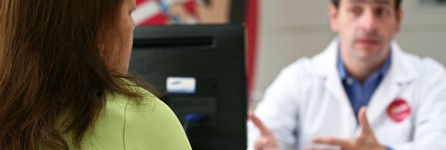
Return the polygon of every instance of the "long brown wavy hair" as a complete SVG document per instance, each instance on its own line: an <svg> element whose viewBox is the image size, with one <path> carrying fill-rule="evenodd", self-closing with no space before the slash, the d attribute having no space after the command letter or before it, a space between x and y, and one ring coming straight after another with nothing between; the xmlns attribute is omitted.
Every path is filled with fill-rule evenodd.
<svg viewBox="0 0 446 150"><path fill-rule="evenodd" d="M64 140L63 135L72 135L74 145L79 149L82 139L105 106L106 100L106 92L119 93L134 97L140 97L139 93L134 93L123 85L120 78L125 76L112 72L107 66L107 62L114 48L107 45L114 45L113 35L119 36L119 22L120 10L124 0L0 0L0 148L11 150L23 149L30 150L35 150L41 147L47 149L68 149L68 142Z"/></svg>

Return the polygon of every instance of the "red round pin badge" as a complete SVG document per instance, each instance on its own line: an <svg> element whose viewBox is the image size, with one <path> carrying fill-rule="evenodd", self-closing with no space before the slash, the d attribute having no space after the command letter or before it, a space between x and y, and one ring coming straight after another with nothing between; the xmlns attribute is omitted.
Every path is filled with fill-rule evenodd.
<svg viewBox="0 0 446 150"><path fill-rule="evenodd" d="M403 100L405 99L397 98L391 103L387 109L387 113L390 118L394 121L397 122L401 122L404 120L409 116L411 112L411 108L407 101Z"/></svg>

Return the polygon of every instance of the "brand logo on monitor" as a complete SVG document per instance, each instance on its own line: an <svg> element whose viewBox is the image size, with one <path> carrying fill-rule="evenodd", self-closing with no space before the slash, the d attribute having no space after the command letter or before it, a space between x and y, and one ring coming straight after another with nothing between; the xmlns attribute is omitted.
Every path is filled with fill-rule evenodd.
<svg viewBox="0 0 446 150"><path fill-rule="evenodd" d="M196 79L192 77L167 77L166 85L167 91L167 93L171 93L186 94L190 94L195 93L196 87Z"/></svg>

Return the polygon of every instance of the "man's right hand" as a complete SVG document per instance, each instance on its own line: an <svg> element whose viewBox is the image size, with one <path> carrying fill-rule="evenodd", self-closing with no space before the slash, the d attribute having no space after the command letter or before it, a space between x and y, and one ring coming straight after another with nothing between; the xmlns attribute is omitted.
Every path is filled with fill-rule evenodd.
<svg viewBox="0 0 446 150"><path fill-rule="evenodd" d="M258 129L259 129L260 133L260 137L256 139L254 146L254 149L257 150L279 150L279 146L274 136L271 131L267 128L266 128L262 122L253 112L249 112L248 115L249 118Z"/></svg>

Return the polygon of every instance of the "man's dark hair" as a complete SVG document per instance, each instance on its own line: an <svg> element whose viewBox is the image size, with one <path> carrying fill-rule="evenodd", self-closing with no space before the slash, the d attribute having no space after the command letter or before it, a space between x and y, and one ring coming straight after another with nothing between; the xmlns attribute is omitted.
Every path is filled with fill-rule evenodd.
<svg viewBox="0 0 446 150"><path fill-rule="evenodd" d="M398 10L401 8L401 1L403 0L396 0L395 9ZM341 0L331 0L332 4L333 4L337 7L335 8L339 8L339 5Z"/></svg>

